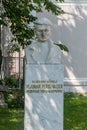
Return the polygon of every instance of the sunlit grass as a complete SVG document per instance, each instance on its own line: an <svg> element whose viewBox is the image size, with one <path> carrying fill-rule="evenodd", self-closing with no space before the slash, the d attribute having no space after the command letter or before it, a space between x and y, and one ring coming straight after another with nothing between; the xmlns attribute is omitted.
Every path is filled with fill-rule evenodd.
<svg viewBox="0 0 87 130"><path fill-rule="evenodd" d="M70 94L66 94L68 95L65 95L64 108L64 130L87 130L87 97L82 96L78 96L74 95L76 96ZM0 109L0 130L24 130L24 110L22 109Z"/></svg>
<svg viewBox="0 0 87 130"><path fill-rule="evenodd" d="M87 130L87 97L81 96L69 96L71 97L66 97L65 100L65 104L64 115L65 113L64 118L64 130Z"/></svg>
<svg viewBox="0 0 87 130"><path fill-rule="evenodd" d="M24 120L23 122L24 118L23 120L24 114L23 110L19 109L21 110L9 109L0 109L0 130L24 130L24 122L23 124Z"/></svg>

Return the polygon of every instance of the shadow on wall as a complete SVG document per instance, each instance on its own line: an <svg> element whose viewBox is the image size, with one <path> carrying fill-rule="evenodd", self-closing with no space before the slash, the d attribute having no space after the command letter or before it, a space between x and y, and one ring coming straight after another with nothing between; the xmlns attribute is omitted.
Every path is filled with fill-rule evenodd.
<svg viewBox="0 0 87 130"><path fill-rule="evenodd" d="M69 48L70 51L68 55L64 53L63 58L63 63L65 63L65 67L66 71L65 73L66 77L73 78L83 77L87 77L86 68L86 64L87 64L86 60L87 54L86 47L87 49L87 35L86 37L87 31L86 27L87 15L86 9L87 7L85 6L86 7L82 6L72 6L68 7L69 6L65 7L65 13L67 14L62 15L62 17L59 16L59 19L58 24L60 28L61 36L61 41L64 43L65 42Z"/></svg>
<svg viewBox="0 0 87 130"><path fill-rule="evenodd" d="M56 17L50 13L48 15L47 12L44 12L44 16L49 18L53 23L53 28L52 39L57 42L57 41L61 43L66 44L69 49L69 53L67 53L63 52L62 58L62 62L65 66L65 77L72 79L74 78L74 79L83 77L87 77L86 69L87 67L87 48L87 27L86 29L87 23L87 9L86 5L77 5L79 6L73 5L65 5L61 6L65 12L65 14L61 15ZM43 16L41 15L43 14L39 14L39 17Z"/></svg>

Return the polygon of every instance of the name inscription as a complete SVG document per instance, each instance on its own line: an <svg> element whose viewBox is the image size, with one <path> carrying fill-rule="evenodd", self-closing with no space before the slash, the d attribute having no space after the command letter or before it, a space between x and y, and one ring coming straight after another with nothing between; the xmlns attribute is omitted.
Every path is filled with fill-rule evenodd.
<svg viewBox="0 0 87 130"><path fill-rule="evenodd" d="M33 84L29 85L30 84L26 85L27 90L28 89L32 89L30 88L34 89L43 88L45 89L46 88L62 88L62 85L60 84L51 84L53 85L49 84Z"/></svg>
<svg viewBox="0 0 87 130"><path fill-rule="evenodd" d="M57 83L57 80L32 80L32 83Z"/></svg>
<svg viewBox="0 0 87 130"><path fill-rule="evenodd" d="M45 93L58 92L62 92L62 84L58 84L56 80L32 80L32 83L31 84L27 84L26 87L26 92L33 93L44 93L47 92Z"/></svg>
<svg viewBox="0 0 87 130"><path fill-rule="evenodd" d="M58 93L62 93L62 90L28 90L25 92L32 93L56 93L54 92Z"/></svg>

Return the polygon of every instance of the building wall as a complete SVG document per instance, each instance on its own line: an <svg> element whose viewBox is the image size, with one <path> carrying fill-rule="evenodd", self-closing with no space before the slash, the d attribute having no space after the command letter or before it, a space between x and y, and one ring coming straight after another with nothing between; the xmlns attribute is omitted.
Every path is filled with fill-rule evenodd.
<svg viewBox="0 0 87 130"><path fill-rule="evenodd" d="M54 16L54 15L50 13L48 14L45 10L43 14L38 14L38 17L44 16L49 18L53 23L53 28L52 39L57 42L64 43L69 49L69 53L63 52L62 53L62 63L64 64L65 68L64 77L66 78L64 79L65 85L69 88L66 90L70 91L72 90L71 87L75 86L75 91L78 90L78 86L80 89L80 86L83 90L84 92L84 87L86 92L87 80L87 26L87 6L86 2L72 2L68 0L65 0L68 2L66 3L58 4L65 12L66 13L59 16ZM80 90L82 91L81 88Z"/></svg>
<svg viewBox="0 0 87 130"><path fill-rule="evenodd" d="M12 35L9 28L8 28L4 26L2 26L1 33L1 41L2 55L3 56L2 61L2 62L1 77L5 77L14 76L18 78L19 76L22 77L23 77L23 62L24 56L24 52L20 47L20 53L15 51L16 52L12 52L12 47L13 49L14 44L18 44L16 43L11 43Z"/></svg>
<svg viewBox="0 0 87 130"><path fill-rule="evenodd" d="M87 81L87 26L87 2L86 2L87 0L65 0L65 3L59 4L61 3L57 3L56 5L58 4L65 12L66 13L59 16L56 16L49 12L45 11L42 13L37 14L38 17L42 17L43 16L47 17L51 20L53 24L52 31L52 40L54 40L56 42L64 43L69 49L69 53L63 52L62 53L62 63L63 63L65 67L64 77L64 82L66 87L66 91L75 91L79 89L80 87L82 88L78 90L85 91L86 91ZM6 39L9 39L9 35L8 38ZM75 90L72 89L76 88L75 89Z"/></svg>

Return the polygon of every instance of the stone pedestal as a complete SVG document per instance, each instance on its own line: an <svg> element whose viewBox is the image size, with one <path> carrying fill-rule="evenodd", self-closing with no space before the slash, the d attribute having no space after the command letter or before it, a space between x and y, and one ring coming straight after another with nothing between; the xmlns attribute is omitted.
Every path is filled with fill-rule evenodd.
<svg viewBox="0 0 87 130"><path fill-rule="evenodd" d="M24 130L63 130L63 77L64 79L63 75L64 71L63 65L59 64L51 64L53 65L47 64L38 65L34 64L28 64L30 65L26 65L25 72L25 113L24 126Z"/></svg>

